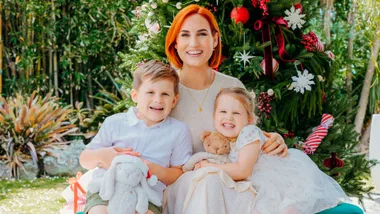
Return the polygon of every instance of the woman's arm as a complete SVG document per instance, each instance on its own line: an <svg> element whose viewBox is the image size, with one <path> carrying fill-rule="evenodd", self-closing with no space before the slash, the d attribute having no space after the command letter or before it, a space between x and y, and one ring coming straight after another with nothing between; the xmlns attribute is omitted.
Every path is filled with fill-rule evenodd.
<svg viewBox="0 0 380 214"><path fill-rule="evenodd" d="M279 157L286 157L288 153L288 148L284 141L284 139L277 133L271 133L263 132L264 134L268 139L264 144L262 147L262 150L264 154L267 154L272 156L277 155L279 155Z"/></svg>
<svg viewBox="0 0 380 214"><path fill-rule="evenodd" d="M209 163L206 159L206 161L201 161L200 163L200 167L215 167L221 169L229 175L233 180L237 181L246 179L252 174L253 168L259 156L260 152L260 141L258 140L245 146L239 151L238 161L234 163L220 164Z"/></svg>
<svg viewBox="0 0 380 214"><path fill-rule="evenodd" d="M151 173L152 174L157 176L158 180L159 180L166 185L169 185L173 183L183 174L182 169L182 165L180 166L172 166L169 168L164 167L160 165L153 163L144 159L144 163L147 164L148 167Z"/></svg>

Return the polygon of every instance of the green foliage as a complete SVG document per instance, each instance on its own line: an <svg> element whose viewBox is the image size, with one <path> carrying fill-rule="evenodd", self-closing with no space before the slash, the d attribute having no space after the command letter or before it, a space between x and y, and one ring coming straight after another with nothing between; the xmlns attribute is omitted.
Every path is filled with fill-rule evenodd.
<svg viewBox="0 0 380 214"><path fill-rule="evenodd" d="M133 8L137 5L136 1L123 0L109 1L96 0L92 1L84 0L67 1L61 0L43 1L39 0L23 1L4 1L3 10L3 36L5 63L3 75L4 83L3 91L5 95L12 95L18 92L29 93L37 89L40 94L47 94L52 88L57 87L59 96L74 105L76 101L83 101L99 89L101 85L109 90L113 90L105 73L109 72L113 77L118 77L120 72L118 65L117 52L121 50L127 51L129 46L134 44L135 38L129 35L128 31L131 27L130 18ZM93 105L88 99L86 105Z"/></svg>
<svg viewBox="0 0 380 214"><path fill-rule="evenodd" d="M74 124L70 124L68 115L74 111L71 106L61 106L58 98L52 97L50 92L44 99L35 92L27 98L19 94L14 97L8 97L7 99L0 97L1 102L0 109L0 152L14 177L18 177L18 170L23 168L23 162L32 159L36 166L38 159L49 153L50 149L55 148L65 148L67 145L65 138L68 134L76 132L77 128Z"/></svg>
<svg viewBox="0 0 380 214"><path fill-rule="evenodd" d="M84 119L83 124L83 132L86 133L85 136L87 139L95 136L101 125L105 119L105 118L114 114L126 111L131 106L135 106L130 96L130 92L132 87L132 78L125 78L125 80L119 79L114 80L118 83L119 92L120 96L116 94L103 90L99 91L98 96L92 97L105 103L101 106L97 106L92 115L88 118Z"/></svg>
<svg viewBox="0 0 380 214"><path fill-rule="evenodd" d="M353 1L339 0L334 2L334 10L332 14L331 27L331 44L329 44L329 48L335 55L335 62L339 67L336 74L340 81L338 82L343 92L341 93L346 93L345 82L348 67L351 67L353 75L352 86L353 91L352 97L359 97L367 68L368 61L371 60L370 52L376 30L376 26L379 22L380 12L379 14L380 3L374 0L364 1ZM375 110L379 107L378 101L380 97L378 93L380 85L378 80L379 72L378 68L376 68L369 98L369 105L367 117L369 119L374 112L380 112ZM323 38L325 37L322 26L322 17L316 13L311 22L310 29L315 32ZM349 38L354 38L354 42L353 46L354 52L352 60L348 60L348 42ZM312 8L315 10L320 10L319 2L306 1L308 2L308 8ZM353 10L353 18L354 20L352 24L348 22L350 10ZM348 118L348 120L352 120L355 118ZM353 99L353 103L358 100ZM378 58L376 62L380 62Z"/></svg>

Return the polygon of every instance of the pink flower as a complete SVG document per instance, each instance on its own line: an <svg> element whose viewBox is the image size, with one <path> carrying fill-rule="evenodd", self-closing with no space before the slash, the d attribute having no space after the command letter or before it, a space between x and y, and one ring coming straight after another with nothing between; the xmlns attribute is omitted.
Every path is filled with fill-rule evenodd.
<svg viewBox="0 0 380 214"><path fill-rule="evenodd" d="M331 60L334 60L335 59L335 55L330 51L325 51L325 52Z"/></svg>

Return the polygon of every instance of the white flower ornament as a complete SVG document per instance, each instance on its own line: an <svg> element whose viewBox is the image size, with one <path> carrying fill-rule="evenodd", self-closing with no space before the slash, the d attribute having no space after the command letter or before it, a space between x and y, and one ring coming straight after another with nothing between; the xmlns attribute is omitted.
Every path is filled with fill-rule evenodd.
<svg viewBox="0 0 380 214"><path fill-rule="evenodd" d="M295 8L293 5L290 9L290 11L288 10L285 11L286 17L284 17L284 20L288 21L288 25L294 30L297 28L301 29L303 24L307 21L305 21L303 19L305 16L305 14L301 14L301 10L299 9L295 9Z"/></svg>
<svg viewBox="0 0 380 214"><path fill-rule="evenodd" d="M290 86L294 87L294 91L299 92L302 94L304 94L305 90L311 91L311 85L315 84L313 80L314 76L313 74L309 74L309 71L306 69L305 68L302 74L301 71L297 71L298 75L298 77L294 76L292 78L293 82Z"/></svg>

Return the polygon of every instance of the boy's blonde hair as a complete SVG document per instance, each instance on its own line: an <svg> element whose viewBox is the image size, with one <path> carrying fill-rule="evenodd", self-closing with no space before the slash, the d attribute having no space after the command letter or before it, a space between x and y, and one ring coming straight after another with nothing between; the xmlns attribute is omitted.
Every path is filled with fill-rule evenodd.
<svg viewBox="0 0 380 214"><path fill-rule="evenodd" d="M168 79L174 83L174 91L176 96L179 92L179 77L177 73L173 68L166 64L156 60L151 60L139 66L135 71L133 75L133 89L138 90L141 85L143 81L149 78L149 80L153 82L164 79Z"/></svg>
<svg viewBox="0 0 380 214"><path fill-rule="evenodd" d="M223 95L227 95L231 96L237 100L243 105L247 112L248 116L248 117L253 119L253 124L256 124L256 116L254 112L255 112L255 101L253 97L250 92L249 93L246 89L239 87L233 87L229 88L225 88L221 89L219 93L217 94L216 99L214 105L214 113L217 107L218 99L218 98Z"/></svg>

